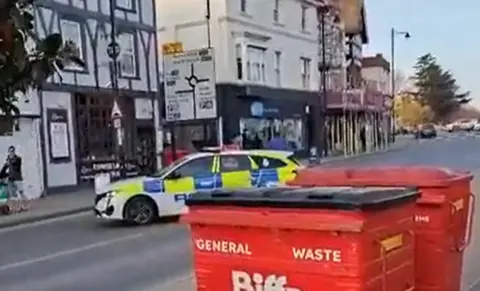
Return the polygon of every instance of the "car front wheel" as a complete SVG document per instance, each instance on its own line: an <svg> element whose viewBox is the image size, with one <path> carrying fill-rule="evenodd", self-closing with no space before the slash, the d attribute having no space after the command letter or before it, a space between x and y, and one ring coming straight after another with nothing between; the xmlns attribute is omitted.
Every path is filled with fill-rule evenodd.
<svg viewBox="0 0 480 291"><path fill-rule="evenodd" d="M135 197L128 201L126 207L125 205L124 217L126 221L139 225L143 225L151 223L158 215L157 208L154 201L147 197L138 196L140 197Z"/></svg>

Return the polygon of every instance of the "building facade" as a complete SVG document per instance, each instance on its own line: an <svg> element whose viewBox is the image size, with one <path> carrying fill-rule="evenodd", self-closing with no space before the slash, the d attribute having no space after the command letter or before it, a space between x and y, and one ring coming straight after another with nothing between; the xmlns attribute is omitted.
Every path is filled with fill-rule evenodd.
<svg viewBox="0 0 480 291"><path fill-rule="evenodd" d="M307 149L314 141L316 132L320 132L323 125L313 113L313 108L318 101L319 76L318 69L318 27L315 2L306 0L259 1L255 0L211 0L211 17L209 25L205 18L205 1L172 1L162 0L157 2L159 46L165 42L177 41L182 43L186 50L208 47L208 28L210 23L211 44L215 51L215 64L217 87L217 99L219 111L222 121L223 136L228 139L246 130L253 135L258 135L265 144L275 132L280 132L299 151ZM187 131L183 136L194 136ZM190 9L184 9L187 4Z"/></svg>
<svg viewBox="0 0 480 291"><path fill-rule="evenodd" d="M33 196L38 196L42 193L90 184L95 174L101 171L118 175L118 157L115 151L115 138L113 130L111 114L116 93L111 89L111 61L107 54L107 47L110 41L109 3L114 3L120 49L120 55L118 59L119 83L118 103L122 112L124 142L121 151L126 160L125 167L128 174L135 175L145 167L156 167L151 164L145 165L146 159L155 160L157 130L159 129L158 78L157 40L155 30L155 13L153 1L135 0L118 0L114 1L96 0L40 0L35 2L35 30L40 36L60 32L65 40L70 40L77 43L81 58L87 63L85 69L73 66L67 68L60 74L52 76L40 90L32 92L28 97L28 106L24 105L20 107L22 116L32 116L37 117L24 135L30 137L28 146L33 147L32 138L38 143L36 151L40 155L34 159L40 165L36 167L42 175L38 178L40 190ZM23 149L22 140L18 138L17 143L21 145L20 155L27 155L32 149ZM30 166L25 164L25 172L30 171ZM143 153L149 152L149 156L141 158Z"/></svg>
<svg viewBox="0 0 480 291"><path fill-rule="evenodd" d="M371 90L367 87L362 74L363 46L368 43L368 34L366 20L366 7L362 1L351 1L326 0L319 1L318 18L320 27L325 26L326 65L321 63L319 67L325 69L326 75L326 109L327 155L335 155L339 154L350 155L372 150L380 146L380 137L382 127L378 125L376 118L384 109L384 97L379 91ZM319 36L320 54L323 54L323 39Z"/></svg>

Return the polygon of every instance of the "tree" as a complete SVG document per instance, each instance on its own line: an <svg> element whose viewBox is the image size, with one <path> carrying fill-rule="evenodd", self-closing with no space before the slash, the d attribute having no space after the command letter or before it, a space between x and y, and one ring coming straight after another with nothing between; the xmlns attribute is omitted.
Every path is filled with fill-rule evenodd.
<svg viewBox="0 0 480 291"><path fill-rule="evenodd" d="M457 109L459 105L468 103L471 99L468 98L470 92L460 92L460 88L456 82L456 80L450 71L445 71L437 62L436 58L430 54L426 54L419 57L414 68L416 72L413 78L419 94L424 105L428 105L433 112L435 121L440 121L452 112Z"/></svg>
<svg viewBox="0 0 480 291"><path fill-rule="evenodd" d="M422 124L432 121L433 113L429 106L424 104L418 99L416 95L405 93L396 96L394 105L395 115L398 119L398 123L404 126L416 126Z"/></svg>
<svg viewBox="0 0 480 291"><path fill-rule="evenodd" d="M56 33L40 37L35 34L33 16L34 0L0 0L0 110L8 116L20 113L16 105L19 91L24 94L30 89L35 89L39 87L53 74L58 74L67 66L73 64L84 67L84 63L79 57L79 51L77 45L70 41L64 42L61 34Z"/></svg>

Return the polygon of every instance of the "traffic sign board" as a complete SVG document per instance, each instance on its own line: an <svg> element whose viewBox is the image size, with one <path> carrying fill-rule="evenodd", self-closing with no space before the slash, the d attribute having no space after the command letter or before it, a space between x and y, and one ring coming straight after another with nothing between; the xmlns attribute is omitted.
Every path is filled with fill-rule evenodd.
<svg viewBox="0 0 480 291"><path fill-rule="evenodd" d="M111 118L114 119L122 118L123 117L123 113L122 113L118 104L116 100L115 99L112 109L111 114Z"/></svg>
<svg viewBox="0 0 480 291"><path fill-rule="evenodd" d="M216 88L214 64L214 54L213 49L200 49L183 52L185 53L164 56L163 60L164 64L165 80L165 95L166 117L166 121L175 121L217 118Z"/></svg>

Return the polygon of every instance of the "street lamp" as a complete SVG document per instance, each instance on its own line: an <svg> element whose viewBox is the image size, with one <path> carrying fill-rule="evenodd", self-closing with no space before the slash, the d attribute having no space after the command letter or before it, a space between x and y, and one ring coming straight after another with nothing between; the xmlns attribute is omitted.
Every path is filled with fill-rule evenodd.
<svg viewBox="0 0 480 291"><path fill-rule="evenodd" d="M118 58L120 54L120 46L117 40L116 18L115 13L115 0L109 0L110 9L109 10L109 23L111 27L110 36L110 42L107 47L107 53L111 61L110 68L110 77L111 81L112 89L114 93L114 105L112 111L112 119L116 119L114 122L114 126L116 133L116 161L120 166L120 177L125 179L126 175L123 151L123 124L118 100L119 96L118 75ZM117 116L114 116L115 111L117 111Z"/></svg>
<svg viewBox="0 0 480 291"><path fill-rule="evenodd" d="M395 38L398 36L404 37L405 39L409 39L411 36L409 32L405 31L398 31L394 28L392 26L390 34L391 48L391 69L390 73L391 81L391 92L392 104L394 104L394 100L396 91L395 76ZM395 143L395 133L396 129L395 120L395 110L394 110L393 106L391 110L392 110L391 117L392 115L392 121L391 119L392 124L390 128L391 128L392 131L391 136L391 141Z"/></svg>

